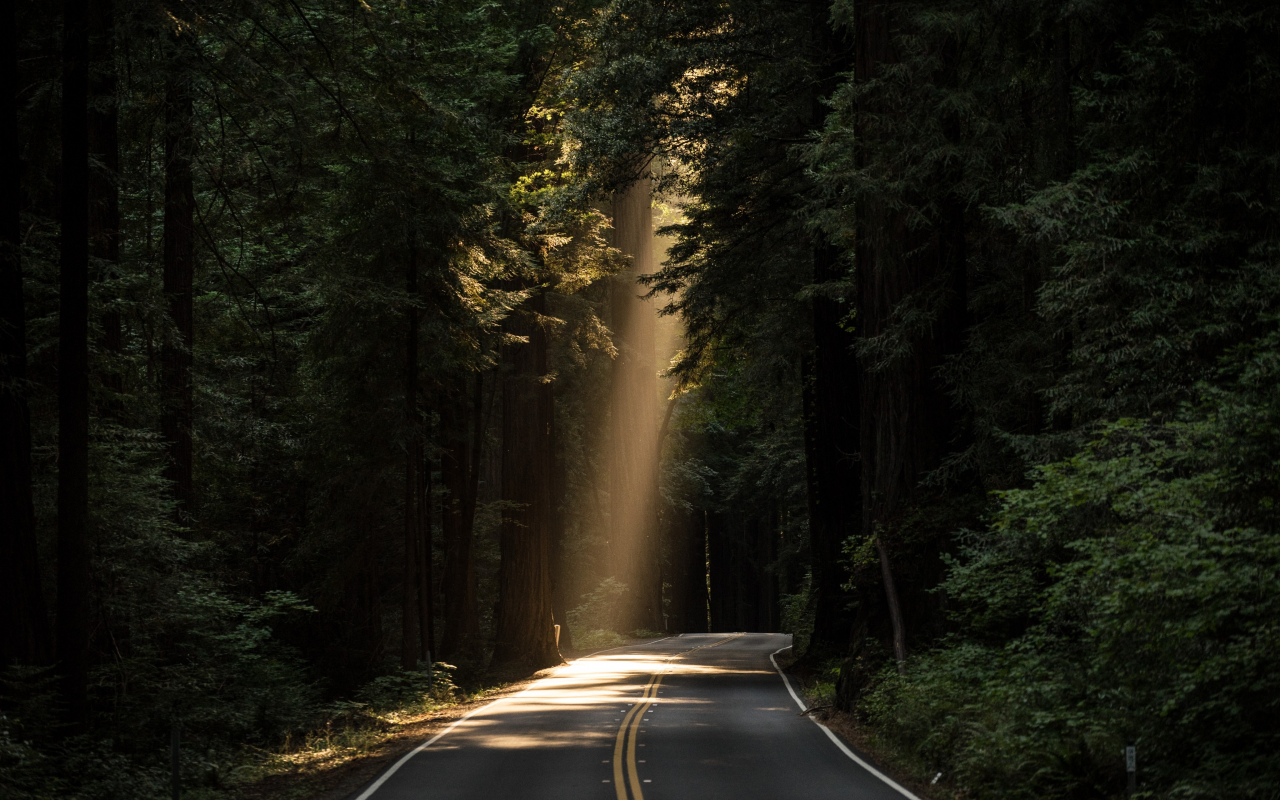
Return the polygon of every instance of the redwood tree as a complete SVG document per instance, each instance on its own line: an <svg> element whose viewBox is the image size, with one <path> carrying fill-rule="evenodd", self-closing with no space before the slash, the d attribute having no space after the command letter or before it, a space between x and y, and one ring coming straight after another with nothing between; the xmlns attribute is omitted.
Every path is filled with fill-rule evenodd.
<svg viewBox="0 0 1280 800"><path fill-rule="evenodd" d="M502 432L501 492L504 503L500 537L499 600L495 615L494 664L536 669L562 663L554 639L551 572L551 477L553 469L551 431L553 404L552 387L547 380L547 335L540 318L545 314L545 294L538 292L504 321L503 331L510 337L520 337L525 341L509 341L502 346L503 363Z"/></svg>
<svg viewBox="0 0 1280 800"><path fill-rule="evenodd" d="M184 24L171 35L165 89L165 137L163 290L166 298L171 329L162 348L162 401L161 432L170 449L164 476L171 482L179 524L190 523L192 495L192 458L193 386L192 375L194 248L194 195L192 169L194 139L190 60L194 31Z"/></svg>
<svg viewBox="0 0 1280 800"><path fill-rule="evenodd" d="M442 437L441 472L446 491L442 506L442 529L444 545L443 585L444 629L440 650L442 658L478 658L481 654L481 646L473 529L481 443L484 433L483 372L474 375L474 391L468 396L465 378L460 378L452 391L445 394L442 401L441 430Z"/></svg>
<svg viewBox="0 0 1280 800"><path fill-rule="evenodd" d="M618 354L613 363L610 396L610 550L614 577L629 588L621 625L627 630L643 629L663 630L658 523L658 395L655 350L656 310L653 302L640 299L645 290L636 280L655 269L650 182L647 165L639 179L613 197L614 246L632 260L629 269L615 277L611 289L611 329Z"/></svg>
<svg viewBox="0 0 1280 800"><path fill-rule="evenodd" d="M926 621L935 603L929 592L941 576L938 538L946 531L907 531L904 519L911 509L928 503L919 482L940 465L956 432L957 416L938 371L948 356L962 349L967 303L965 246L962 205L944 191L943 203L924 214L868 193L858 205L856 264L858 324L863 365L860 422L861 489L863 509L862 540L874 543L887 617L873 618L879 602L865 597L852 639L856 656L866 631L883 631L886 621L900 670L906 658L909 620ZM893 12L886 3L860 4L855 20L856 52L855 81L873 82L887 66L900 61L892 41ZM873 142L884 119L910 112L885 98L876 98L859 118L859 142ZM934 322L921 332L902 321L914 312L930 314ZM956 176L941 172L935 176L938 186L954 182ZM906 582L895 577L894 560L898 561ZM949 61L944 43L942 63Z"/></svg>
<svg viewBox="0 0 1280 800"><path fill-rule="evenodd" d="M62 173L58 372L58 534L57 659L66 718L72 732L80 729L86 720L89 643L90 562L87 523L88 507L89 382L88 377L88 297L89 275L88 211L88 31L91 6L88 0L66 0L64 7L62 98Z"/></svg>
<svg viewBox="0 0 1280 800"><path fill-rule="evenodd" d="M422 466L422 448L417 390L419 368L418 357L419 313L417 305L418 283L417 250L411 243L407 265L406 295L408 303L405 348L404 397L405 429L407 433L403 509L404 543L401 596L402 608L401 667L406 670L415 669L419 656L420 612L417 601L419 585L419 533L423 501L419 484L419 470Z"/></svg>
<svg viewBox="0 0 1280 800"><path fill-rule="evenodd" d="M32 495L30 419L26 385L26 330L21 253L21 150L18 127L18 65L16 4L10 3L0 21L0 49L3 53L0 118L0 249L0 521L0 650L0 669L14 661L38 664L49 656L49 630L44 598L41 590Z"/></svg>

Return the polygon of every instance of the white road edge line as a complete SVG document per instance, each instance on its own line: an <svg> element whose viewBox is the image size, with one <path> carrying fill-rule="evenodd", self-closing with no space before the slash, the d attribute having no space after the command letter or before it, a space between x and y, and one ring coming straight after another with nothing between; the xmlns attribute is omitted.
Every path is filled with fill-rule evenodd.
<svg viewBox="0 0 1280 800"><path fill-rule="evenodd" d="M835 745L848 757L869 772L877 777L889 786L910 800L921 800L917 796L884 774L853 752L827 727L809 715L808 719L820 728ZM786 674L779 668L775 656L785 650L790 649L789 645L770 654L770 660L775 670L781 678L789 693L802 712L808 709L792 686ZM363 796L357 800L364 800Z"/></svg>
<svg viewBox="0 0 1280 800"><path fill-rule="evenodd" d="M472 716L501 702L515 698L533 689L536 684L540 682L546 678L538 680L522 691L510 696L496 699L480 707L473 710L457 720L445 729L424 742L408 753L379 776L377 780L358 796L355 800L367 800L394 774L406 763L416 755L430 746ZM594 652L574 660L582 660L610 650L623 649L632 645L624 645L618 647ZM645 645L651 644L673 638L669 636L654 641L646 642Z"/></svg>
<svg viewBox="0 0 1280 800"><path fill-rule="evenodd" d="M626 644L616 647L597 651L578 657L575 661L590 658L601 653L610 652L613 650L622 649L629 647L643 647L673 638L677 638L677 636L667 636L662 638L649 641L639 645L630 645Z"/></svg>
<svg viewBox="0 0 1280 800"><path fill-rule="evenodd" d="M411 751L380 775L378 779L356 798L356 800L366 800L371 796L394 774L415 755L424 750L472 716L508 698L499 698L473 710L457 720L444 730L427 740Z"/></svg>

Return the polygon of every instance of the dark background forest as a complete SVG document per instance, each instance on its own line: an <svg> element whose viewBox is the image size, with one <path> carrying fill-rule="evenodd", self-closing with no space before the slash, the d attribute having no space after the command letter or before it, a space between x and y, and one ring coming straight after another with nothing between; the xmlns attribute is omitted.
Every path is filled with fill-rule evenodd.
<svg viewBox="0 0 1280 800"><path fill-rule="evenodd" d="M4 6L0 304L0 792L7 798L168 796L170 735L180 724L187 795L234 796L234 765L370 708L524 675L629 637L740 630L794 633L794 667L832 711L848 714L908 773L940 777L939 798L1105 798L1124 794L1124 746L1139 748L1140 791L1153 798L1280 798L1280 8L1262 0L786 0L221 1L13 0Z"/></svg>

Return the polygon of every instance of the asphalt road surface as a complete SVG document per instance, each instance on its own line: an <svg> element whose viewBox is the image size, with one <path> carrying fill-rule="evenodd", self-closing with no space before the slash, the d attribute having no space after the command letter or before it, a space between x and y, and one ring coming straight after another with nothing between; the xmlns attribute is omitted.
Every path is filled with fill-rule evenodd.
<svg viewBox="0 0 1280 800"><path fill-rule="evenodd" d="M355 800L565 800L791 800L902 800L914 797L885 778L810 719L801 716L797 700L769 657L790 644L789 634L699 634L674 637L581 658L520 693L477 710L391 767L355 796Z"/></svg>

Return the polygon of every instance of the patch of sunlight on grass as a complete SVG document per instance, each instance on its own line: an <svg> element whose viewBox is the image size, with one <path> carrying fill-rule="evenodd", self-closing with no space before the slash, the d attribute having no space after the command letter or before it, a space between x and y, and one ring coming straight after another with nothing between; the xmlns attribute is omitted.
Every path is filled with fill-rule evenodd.
<svg viewBox="0 0 1280 800"><path fill-rule="evenodd" d="M279 747L271 749L253 749L250 762L234 769L227 782L243 785L265 781L275 776L302 776L319 774L376 751L385 743L399 734L407 727L427 721L434 714L458 705L483 699L500 690L503 686L492 686L469 692L451 691L448 697L425 696L396 707L373 710L353 702L334 709L340 711L323 726L300 736L288 736Z"/></svg>

